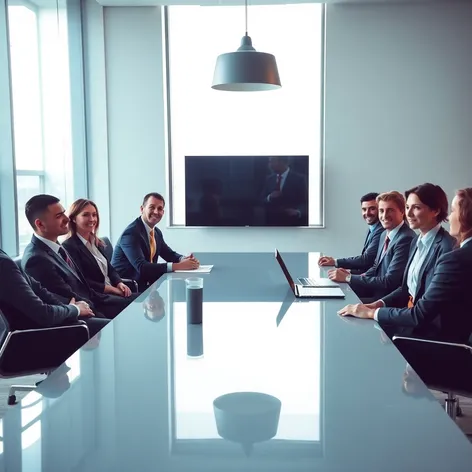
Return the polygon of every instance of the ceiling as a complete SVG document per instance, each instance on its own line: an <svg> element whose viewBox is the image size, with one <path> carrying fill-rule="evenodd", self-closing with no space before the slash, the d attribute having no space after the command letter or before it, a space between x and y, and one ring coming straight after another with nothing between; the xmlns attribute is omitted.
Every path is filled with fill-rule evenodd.
<svg viewBox="0 0 472 472"><path fill-rule="evenodd" d="M245 0L97 0L97 2L103 6L147 6L170 5L222 5L243 5ZM268 4L284 4L307 3L326 3L330 4L337 3L354 4L365 3L388 4L401 3L405 4L410 3L448 3L466 1L464 0L327 0L323 1L309 0L249 0L249 4L257 4L261 5Z"/></svg>

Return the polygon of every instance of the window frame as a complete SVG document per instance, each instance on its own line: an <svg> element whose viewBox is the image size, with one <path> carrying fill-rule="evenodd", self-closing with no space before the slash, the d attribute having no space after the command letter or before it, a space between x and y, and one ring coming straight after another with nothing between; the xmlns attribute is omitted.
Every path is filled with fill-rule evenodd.
<svg viewBox="0 0 472 472"><path fill-rule="evenodd" d="M40 178L41 187L45 192L48 176L46 170L16 169L13 112L12 81L9 31L8 24L8 6L24 6L38 14L41 7L29 0L0 0L0 121L1 125L0 130L0 248L11 256L16 256L20 253L18 219L25 216L18 215L17 176L36 176ZM82 30L83 4L74 0L64 0L63 6L67 20L68 56L68 70L70 83L71 137L72 160L69 179L73 182L73 194L68 196L73 199L79 196L88 197L87 151L85 111L84 57L83 34ZM39 51L39 61L41 67L41 51ZM44 148L44 129L42 129L43 143ZM38 36L38 48L41 40Z"/></svg>
<svg viewBox="0 0 472 472"><path fill-rule="evenodd" d="M169 5L163 6L162 27L163 69L164 101L164 121L165 149L166 183L168 190L167 200L170 211L167 211L166 228L196 229L211 228L207 226L203 227L189 226L175 223L173 216L173 177L174 171L172 159L172 143L171 98L170 51L169 18ZM321 4L320 53L320 69L321 73L320 82L320 126L319 173L320 177L319 182L319 204L320 218L319 223L301 227L297 227L297 229L325 229L325 172L326 168L325 163L325 103L326 55L326 4ZM222 7L222 5L213 5L213 7ZM266 229L263 227L258 227L255 229ZM275 6L278 4L263 4Z"/></svg>

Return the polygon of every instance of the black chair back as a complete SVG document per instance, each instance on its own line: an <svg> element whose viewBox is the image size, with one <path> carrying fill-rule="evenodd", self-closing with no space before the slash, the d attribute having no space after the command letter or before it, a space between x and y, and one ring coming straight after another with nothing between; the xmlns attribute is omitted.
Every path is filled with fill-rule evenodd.
<svg viewBox="0 0 472 472"><path fill-rule="evenodd" d="M111 242L109 238L107 237L101 237L101 238L105 245L104 250L105 254L109 261L111 261L113 254L113 247Z"/></svg>
<svg viewBox="0 0 472 472"><path fill-rule="evenodd" d="M75 324L48 328L21 330L11 331L4 313L0 310L0 376L6 377L26 375L49 372L59 366L88 341L89 337L88 329L84 321L79 321Z"/></svg>
<svg viewBox="0 0 472 472"><path fill-rule="evenodd" d="M414 370L428 387L435 390L452 391L460 395L468 396L472 396L472 347L467 345L404 337L398 336L394 336L393 341L395 345L400 351Z"/></svg>

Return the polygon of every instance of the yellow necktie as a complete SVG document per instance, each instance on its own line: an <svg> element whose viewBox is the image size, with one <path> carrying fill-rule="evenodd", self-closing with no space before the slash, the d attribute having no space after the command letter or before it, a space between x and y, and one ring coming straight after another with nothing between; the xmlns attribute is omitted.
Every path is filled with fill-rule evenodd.
<svg viewBox="0 0 472 472"><path fill-rule="evenodd" d="M150 232L150 262L153 262L153 259L156 253L156 244L155 239L154 230L153 228Z"/></svg>

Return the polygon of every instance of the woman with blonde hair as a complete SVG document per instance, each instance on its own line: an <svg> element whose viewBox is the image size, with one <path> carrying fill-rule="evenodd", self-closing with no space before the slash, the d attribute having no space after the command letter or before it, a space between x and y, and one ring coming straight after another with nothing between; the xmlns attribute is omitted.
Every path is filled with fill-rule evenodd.
<svg viewBox="0 0 472 472"><path fill-rule="evenodd" d="M122 280L107 258L104 250L105 246L104 242L99 238L98 233L100 221L99 213L97 205L93 201L86 199L79 199L71 205L69 212L69 233L63 245L79 268L91 288L100 293L110 294L125 297L130 297L130 301L137 296L132 296L130 288L124 284Z"/></svg>
<svg viewBox="0 0 472 472"><path fill-rule="evenodd" d="M347 306L338 312L342 316L350 315L355 317L376 319L382 326L413 329L421 328L424 334L441 340L462 343L467 343L472 331L472 317L470 313L472 278L472 187L458 190L452 202L449 218L450 226L450 233L457 241L456 249L443 255L438 259L432 279L425 292L411 307L399 308L382 307L377 309L361 304Z"/></svg>

